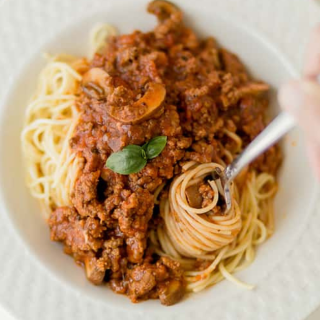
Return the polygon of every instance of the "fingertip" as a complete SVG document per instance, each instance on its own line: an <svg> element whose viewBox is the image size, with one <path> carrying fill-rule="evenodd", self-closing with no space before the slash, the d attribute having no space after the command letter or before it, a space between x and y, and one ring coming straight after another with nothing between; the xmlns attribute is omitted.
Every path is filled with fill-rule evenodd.
<svg viewBox="0 0 320 320"><path fill-rule="evenodd" d="M295 80L291 80L293 81L288 82L281 87L278 93L278 100L280 104L281 108L294 115L295 116L303 103L303 93L301 81Z"/></svg>
<svg viewBox="0 0 320 320"><path fill-rule="evenodd" d="M319 105L320 105L320 86L318 82L314 81L307 80L303 80L301 83L301 87L304 92L305 95L309 97L311 97L309 98L316 101L313 101Z"/></svg>
<svg viewBox="0 0 320 320"><path fill-rule="evenodd" d="M309 161L310 164L319 182L320 182L320 145L319 145L312 141L309 141L307 144L307 153Z"/></svg>
<svg viewBox="0 0 320 320"><path fill-rule="evenodd" d="M311 36L312 39L316 39L320 41L320 23L318 24L313 28Z"/></svg>
<svg viewBox="0 0 320 320"><path fill-rule="evenodd" d="M317 82L308 80L295 80L287 83L282 86L279 91L278 96L278 100L282 108L296 117L301 115L302 110L306 116L315 116L320 120L320 86Z"/></svg>
<svg viewBox="0 0 320 320"><path fill-rule="evenodd" d="M318 25L314 27L311 33L310 39L307 47L303 72L305 77L315 81L316 77L320 74L320 24L318 24Z"/></svg>
<svg viewBox="0 0 320 320"><path fill-rule="evenodd" d="M279 100L281 107L295 118L298 124L304 131L306 137L315 141L320 145L320 130L319 132L320 124L320 85L313 81L301 80L299 81L292 81L284 85L279 91Z"/></svg>

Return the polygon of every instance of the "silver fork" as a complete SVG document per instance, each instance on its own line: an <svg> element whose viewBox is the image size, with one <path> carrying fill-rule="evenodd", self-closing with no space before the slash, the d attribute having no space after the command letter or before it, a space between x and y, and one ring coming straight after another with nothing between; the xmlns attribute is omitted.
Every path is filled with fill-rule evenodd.
<svg viewBox="0 0 320 320"><path fill-rule="evenodd" d="M227 211L231 208L232 202L231 204L230 184L242 169L250 163L267 149L276 143L278 140L295 126L295 121L292 116L285 112L281 112L255 139L251 142L237 158L222 171L217 167L212 174L214 180L220 179L221 185L224 192L224 196L226 204L226 209ZM318 75L316 79L317 82L320 83L320 75Z"/></svg>
<svg viewBox="0 0 320 320"><path fill-rule="evenodd" d="M221 185L224 192L224 196L226 205L226 212L230 209L232 204L231 201L230 184L242 169L253 161L257 157L270 147L275 144L278 140L295 126L295 121L292 116L285 112L281 112L257 137L253 140L233 162L226 167L224 171L223 171L218 168L216 168L212 175L214 180L220 179Z"/></svg>

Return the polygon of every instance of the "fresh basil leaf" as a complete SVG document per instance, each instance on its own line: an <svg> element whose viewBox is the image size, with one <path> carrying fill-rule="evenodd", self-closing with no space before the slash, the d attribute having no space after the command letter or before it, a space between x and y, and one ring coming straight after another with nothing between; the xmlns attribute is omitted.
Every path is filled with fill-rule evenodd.
<svg viewBox="0 0 320 320"><path fill-rule="evenodd" d="M124 146L123 150L128 150L134 154L138 154L138 152L140 152L140 156L144 159L147 160L146 152L145 151L141 146L135 145L129 145L125 147Z"/></svg>
<svg viewBox="0 0 320 320"><path fill-rule="evenodd" d="M141 146L135 145L128 145L122 149L122 151L125 150L130 150L130 153L132 149L132 152L136 153L141 152L141 148L142 150Z"/></svg>
<svg viewBox="0 0 320 320"><path fill-rule="evenodd" d="M166 145L167 141L167 137L165 136L159 136L154 138L149 141L146 147L146 154L148 159L152 159L156 157L162 152Z"/></svg>
<svg viewBox="0 0 320 320"><path fill-rule="evenodd" d="M129 145L124 148L121 151L111 154L107 160L106 165L108 168L117 173L125 175L136 173L143 169L147 162L147 160L142 157L142 147L135 145Z"/></svg>
<svg viewBox="0 0 320 320"><path fill-rule="evenodd" d="M125 175L136 173L143 169L147 163L147 159L152 159L158 156L162 152L166 145L167 141L167 136L159 136L152 139L147 143L142 146L134 145L129 145L123 148L121 151L111 154L106 163L106 167L117 173Z"/></svg>
<svg viewBox="0 0 320 320"><path fill-rule="evenodd" d="M145 151L142 147L141 150L141 155L143 159L147 160L147 156Z"/></svg>
<svg viewBox="0 0 320 320"><path fill-rule="evenodd" d="M142 145L141 147L145 152L148 144L148 143L146 143Z"/></svg>

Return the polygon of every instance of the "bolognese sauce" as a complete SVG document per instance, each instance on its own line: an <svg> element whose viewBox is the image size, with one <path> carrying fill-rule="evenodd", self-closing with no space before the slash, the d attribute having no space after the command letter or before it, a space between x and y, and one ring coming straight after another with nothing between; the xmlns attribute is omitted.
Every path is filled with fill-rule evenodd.
<svg viewBox="0 0 320 320"><path fill-rule="evenodd" d="M183 163L191 160L201 163L218 162L221 158L227 165L230 161L228 154L235 156L239 151L225 131L236 133L242 140L245 147L266 126L265 113L268 106L267 92L269 88L267 84L253 80L237 56L218 45L213 37L201 39L183 22L183 13L174 5L165 1L152 1L147 10L157 17L158 23L154 30L147 32L135 31L131 34L112 36L102 54L97 53L91 62L89 71L84 75L77 104L81 116L70 142L71 150L84 159L82 169L78 175L71 196L72 206L56 207L50 215L51 240L64 242L65 251L85 267L87 278L95 284L109 283L112 291L128 295L133 302L157 298L165 305L172 305L183 297L185 290L183 270L179 262L165 256L159 257L149 244L148 236L150 231L163 223L154 194L159 187L181 172ZM143 145L156 136L167 136L167 143L160 155L149 161L143 169L137 173L122 175L114 172L105 166L108 157L129 145ZM281 160L279 148L275 145L251 165L257 170L275 174ZM201 207L213 198L212 192L202 183L198 185L200 198L195 200ZM164 190L160 195L166 198L168 191ZM198 260L198 265L205 263Z"/></svg>

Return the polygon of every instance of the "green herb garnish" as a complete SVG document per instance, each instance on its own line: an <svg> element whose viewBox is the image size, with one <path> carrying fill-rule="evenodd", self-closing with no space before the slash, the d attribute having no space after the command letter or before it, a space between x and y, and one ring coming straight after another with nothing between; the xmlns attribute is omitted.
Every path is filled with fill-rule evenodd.
<svg viewBox="0 0 320 320"><path fill-rule="evenodd" d="M152 139L147 143L142 146L134 145L129 145L123 148L121 151L114 153L107 159L106 166L113 171L120 174L127 175L132 173L136 173L143 169L147 163L147 160L152 159L156 157L162 152L166 145L167 141L167 136L159 136Z"/></svg>
<svg viewBox="0 0 320 320"><path fill-rule="evenodd" d="M159 136L152 139L146 144L143 147L146 153L147 159L152 159L156 157L161 153L165 146L167 142L167 137L165 136Z"/></svg>

